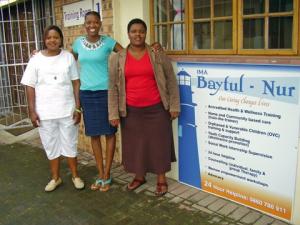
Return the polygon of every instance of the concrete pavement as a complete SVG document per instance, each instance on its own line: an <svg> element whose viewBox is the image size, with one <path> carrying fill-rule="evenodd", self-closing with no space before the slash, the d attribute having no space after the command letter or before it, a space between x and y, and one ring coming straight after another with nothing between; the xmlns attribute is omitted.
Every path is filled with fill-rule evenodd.
<svg viewBox="0 0 300 225"><path fill-rule="evenodd" d="M21 142L5 144L5 139L0 135L0 171L0 225L17 225L21 224L28 225L99 225L173 225L244 225L248 224L259 225L286 225L287 223L280 221L254 210L195 189L179 183L171 179L168 180L169 186L169 192L164 197L158 198L154 196L155 184L155 178L152 174L147 176L147 183L133 192L128 192L125 185L132 179L132 175L125 173L122 166L114 163L112 171L113 183L111 190L106 193L91 191L89 187L96 175L95 163L92 155L85 152L79 153L79 173L86 183L86 189L79 191L74 189L69 171L65 160L62 160L61 173L63 184L56 191L49 193L44 193L44 187L49 180L49 166L38 137L35 133Z"/></svg>

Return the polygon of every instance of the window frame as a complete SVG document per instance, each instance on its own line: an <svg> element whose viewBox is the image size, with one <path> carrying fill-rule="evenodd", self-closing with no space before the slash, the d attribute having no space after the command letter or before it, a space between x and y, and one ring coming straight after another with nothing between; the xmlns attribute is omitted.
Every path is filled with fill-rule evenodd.
<svg viewBox="0 0 300 225"><path fill-rule="evenodd" d="M263 49L242 49L243 43L243 18L258 18L262 18L262 14L255 15L257 14L243 16L243 0L232 0L232 49L193 49L194 37L194 21L200 21L203 19L193 19L194 15L193 6L193 0L185 0L185 15L184 19L185 33L185 50L166 50L166 54L179 55L253 55L273 55L292 56L298 54L300 47L299 27L299 0L293 0L293 13L291 14L287 12L271 13L267 11L270 0L266 0L264 16L263 18L269 18L275 16L283 16L289 14L293 16L292 37L292 49L267 49L266 47ZM150 12L150 36L151 42L155 42L155 26L159 24L165 25L170 24L170 21L166 22L154 23L154 0L149 0ZM223 20L227 17L213 17L213 7L210 7L211 11L210 20L204 19L205 20L210 21L211 33L211 42L213 42L213 21ZM265 19L264 30L265 46L268 46L268 23L269 19ZM215 0L210 0L212 6ZM168 29L168 34L170 34L169 27Z"/></svg>
<svg viewBox="0 0 300 225"><path fill-rule="evenodd" d="M298 11L299 7L298 2L300 0L293 0L293 13L291 14L287 12L271 13L268 12L269 6L269 2L272 0L265 0L265 12L261 14L256 14L243 16L243 2L244 1L240 0L238 7L239 11L238 12L238 44L237 53L241 55L297 55L298 51L298 37L299 39L298 30L299 23L298 18ZM269 34L268 27L269 18L275 16L282 16L286 15L293 15L292 40L292 49L268 49L268 45L269 41L268 34ZM264 25L264 31L265 49L243 49L243 18L265 18Z"/></svg>
<svg viewBox="0 0 300 225"><path fill-rule="evenodd" d="M170 38L171 31L170 33L170 24L172 24L170 21L164 22L155 23L154 18L154 1L156 0L150 0L150 35L151 42L154 42L155 40L155 26L160 25L167 25L168 33L167 31L168 35L167 39L170 40L171 36ZM185 41L185 47L184 45L185 50L167 50L165 51L169 54L179 54L177 55L189 54L187 42L189 41ZM185 12L184 21L183 23L185 27L185 30L188 31L188 20L187 16L188 14L186 12L188 12L188 1L190 0L185 0L184 7L185 5ZM185 38L185 40L188 40L188 33L190 32L185 32L184 36ZM176 24L176 23L177 22L173 23Z"/></svg>
<svg viewBox="0 0 300 225"><path fill-rule="evenodd" d="M213 54L217 55L230 54L235 54L236 52L237 45L236 32L237 23L236 22L237 14L236 10L237 0L232 0L232 49L193 49L194 37L194 21L206 21L204 20L210 21L211 37L210 36L211 44L211 48L213 45L213 40L214 42L213 35L214 35L213 22L218 21L224 21L224 18L228 18L227 17L214 17L214 8L212 7L214 4L214 0L211 0L210 9L210 18L209 20L205 19L194 19L194 12L193 7L194 9L193 1L186 0L190 3L189 6L188 22L189 28L189 37L188 42L189 44L188 49L190 54Z"/></svg>

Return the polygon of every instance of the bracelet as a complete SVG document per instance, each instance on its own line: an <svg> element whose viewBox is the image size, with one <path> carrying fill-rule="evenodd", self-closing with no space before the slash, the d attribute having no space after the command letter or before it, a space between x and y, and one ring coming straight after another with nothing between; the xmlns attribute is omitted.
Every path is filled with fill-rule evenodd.
<svg viewBox="0 0 300 225"><path fill-rule="evenodd" d="M75 112L82 113L82 111L80 109L76 108L75 107Z"/></svg>

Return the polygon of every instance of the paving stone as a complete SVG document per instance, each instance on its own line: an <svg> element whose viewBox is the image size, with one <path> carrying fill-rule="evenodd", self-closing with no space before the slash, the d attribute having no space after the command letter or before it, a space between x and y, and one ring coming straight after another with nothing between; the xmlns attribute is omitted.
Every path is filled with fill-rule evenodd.
<svg viewBox="0 0 300 225"><path fill-rule="evenodd" d="M250 209L244 206L240 206L230 214L229 213L228 217L234 220L239 220L243 217L250 212Z"/></svg>
<svg viewBox="0 0 300 225"><path fill-rule="evenodd" d="M190 197L189 199L188 197L188 200L194 202L198 202L202 199L207 198L205 197L209 196L209 194L205 192L199 191L201 192L198 192Z"/></svg>
<svg viewBox="0 0 300 225"><path fill-rule="evenodd" d="M113 177L117 177L123 174L120 172L111 172L111 174Z"/></svg>
<svg viewBox="0 0 300 225"><path fill-rule="evenodd" d="M183 184L177 183L173 183L169 185L168 190L171 194L172 192L172 191L181 185Z"/></svg>
<svg viewBox="0 0 300 225"><path fill-rule="evenodd" d="M154 186L149 186L147 190L154 193L156 189L156 187Z"/></svg>
<svg viewBox="0 0 300 225"><path fill-rule="evenodd" d="M94 160L90 160L92 161L89 161L87 166L91 166L89 167L94 166L92 167L96 166L96 162Z"/></svg>
<svg viewBox="0 0 300 225"><path fill-rule="evenodd" d="M182 204L180 204L179 207L179 209L184 209L190 211L196 211L196 209L192 207Z"/></svg>
<svg viewBox="0 0 300 225"><path fill-rule="evenodd" d="M89 158L93 157L91 153L87 152L80 152L80 156L81 155L85 157Z"/></svg>
<svg viewBox="0 0 300 225"><path fill-rule="evenodd" d="M149 196L155 196L155 194L154 193L149 191L145 191L144 193Z"/></svg>
<svg viewBox="0 0 300 225"><path fill-rule="evenodd" d="M116 167L112 170L115 171L120 171L124 173L125 173L124 169L122 165Z"/></svg>
<svg viewBox="0 0 300 225"><path fill-rule="evenodd" d="M270 225L274 220L275 219L268 216L264 215L262 217L257 220L254 224L255 225Z"/></svg>
<svg viewBox="0 0 300 225"><path fill-rule="evenodd" d="M170 185L174 183L178 183L179 182L171 178L167 178L167 181L169 185Z"/></svg>
<svg viewBox="0 0 300 225"><path fill-rule="evenodd" d="M240 206L235 203L230 202L228 203L221 208L219 209L218 213L225 216L229 215L229 214L239 207Z"/></svg>
<svg viewBox="0 0 300 225"><path fill-rule="evenodd" d="M218 198L216 196L210 195L205 198L199 201L197 204L205 207L207 206L213 202L215 202Z"/></svg>
<svg viewBox="0 0 300 225"><path fill-rule="evenodd" d="M246 216L241 219L241 222L249 224L252 224L256 221L261 217L261 214L255 211L251 211L251 212L246 215Z"/></svg>
<svg viewBox="0 0 300 225"><path fill-rule="evenodd" d="M146 174L148 175L144 178L146 179L148 184L152 185L156 185L157 181L157 176L153 176L155 175L148 173L150 174Z"/></svg>
<svg viewBox="0 0 300 225"><path fill-rule="evenodd" d="M205 212L209 214L213 214L214 213L210 210L206 208L196 204L194 204L191 206L198 210L204 212Z"/></svg>
<svg viewBox="0 0 300 225"><path fill-rule="evenodd" d="M175 195L179 195L190 188L189 186L181 184L181 185L178 186L174 189L170 191L169 192Z"/></svg>
<svg viewBox="0 0 300 225"><path fill-rule="evenodd" d="M183 201L183 199L177 196L176 196L169 201L170 202L175 203L179 203Z"/></svg>
<svg viewBox="0 0 300 225"><path fill-rule="evenodd" d="M217 216L214 217L210 220L208 221L211 223L221 223L222 218Z"/></svg>
<svg viewBox="0 0 300 225"><path fill-rule="evenodd" d="M173 198L174 196L174 195L170 193L166 193L165 196L167 198Z"/></svg>
<svg viewBox="0 0 300 225"><path fill-rule="evenodd" d="M115 178L113 178L113 180L120 184L127 184L127 182L122 179L120 179L117 177Z"/></svg>
<svg viewBox="0 0 300 225"><path fill-rule="evenodd" d="M275 220L271 225L290 225L290 224L279 220Z"/></svg>
<svg viewBox="0 0 300 225"><path fill-rule="evenodd" d="M183 203L187 205L192 205L193 203L189 201L185 200ZM179 195L179 197L180 197L180 196Z"/></svg>
<svg viewBox="0 0 300 225"><path fill-rule="evenodd" d="M136 193L139 193L145 190L150 186L146 183L146 184L141 185L140 187L133 191Z"/></svg>
<svg viewBox="0 0 300 225"><path fill-rule="evenodd" d="M89 163L89 162L85 160L81 160L83 161L80 161L80 164L84 165L88 165Z"/></svg>
<svg viewBox="0 0 300 225"><path fill-rule="evenodd" d="M208 206L207 208L215 212L217 211L221 208L228 203L228 201L223 199L218 199L218 200L214 202L209 205Z"/></svg>
<svg viewBox="0 0 300 225"><path fill-rule="evenodd" d="M129 183L132 182L133 178L132 176L128 176L128 177L123 178L123 180Z"/></svg>
<svg viewBox="0 0 300 225"><path fill-rule="evenodd" d="M118 167L122 165L119 163L113 162L111 167L112 171L113 169Z"/></svg>
<svg viewBox="0 0 300 225"><path fill-rule="evenodd" d="M199 189L191 188L191 187L189 188L178 196L185 199L187 199L191 196L201 191L197 190Z"/></svg>
<svg viewBox="0 0 300 225"><path fill-rule="evenodd" d="M130 177L131 179L131 176L129 174L125 173L124 173L118 177L120 179L127 180L125 179Z"/></svg>

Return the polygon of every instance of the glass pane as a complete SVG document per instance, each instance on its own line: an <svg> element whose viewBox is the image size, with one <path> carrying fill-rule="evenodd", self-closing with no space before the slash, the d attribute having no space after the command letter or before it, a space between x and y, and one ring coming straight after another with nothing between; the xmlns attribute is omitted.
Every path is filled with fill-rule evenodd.
<svg viewBox="0 0 300 225"><path fill-rule="evenodd" d="M22 66L18 65L16 67L16 74L17 84L20 84L21 79L24 72Z"/></svg>
<svg viewBox="0 0 300 225"><path fill-rule="evenodd" d="M184 7L185 1L183 0L170 0L171 4L170 5L170 17L169 17L172 22L172 20L177 21L183 21L184 19L184 13L185 5Z"/></svg>
<svg viewBox="0 0 300 225"><path fill-rule="evenodd" d="M210 0L194 0L194 18L210 18Z"/></svg>
<svg viewBox="0 0 300 225"><path fill-rule="evenodd" d="M260 19L244 19L243 24L243 48L246 49L260 49L264 48L264 19L262 18L258 18Z"/></svg>
<svg viewBox="0 0 300 225"><path fill-rule="evenodd" d="M167 20L167 4L168 0L155 0L154 3L154 21L155 23L162 22L166 22Z"/></svg>
<svg viewBox="0 0 300 225"><path fill-rule="evenodd" d="M12 36L12 41L14 42L18 42L20 41L19 34L19 27L18 22L11 22L10 25L11 26L10 33L11 31L10 35Z"/></svg>
<svg viewBox="0 0 300 225"><path fill-rule="evenodd" d="M10 8L3 8L5 9L1 8L1 21L9 21L10 20L9 9Z"/></svg>
<svg viewBox="0 0 300 225"><path fill-rule="evenodd" d="M184 24L175 24L172 26L171 35L171 39L172 43L171 48L173 50L184 50L185 48L185 35L184 37L185 32L185 28Z"/></svg>
<svg viewBox="0 0 300 225"><path fill-rule="evenodd" d="M215 17L230 16L232 15L232 0L215 0L214 3L214 15Z"/></svg>
<svg viewBox="0 0 300 225"><path fill-rule="evenodd" d="M22 43L22 49L21 47L22 52L23 62L28 62L30 58L30 52L29 45L26 43ZM42 49L41 47L40 49Z"/></svg>
<svg viewBox="0 0 300 225"><path fill-rule="evenodd" d="M210 49L211 47L211 37L210 22L205 22L201 23L195 23L194 26L194 39L193 48L196 49Z"/></svg>
<svg viewBox="0 0 300 225"><path fill-rule="evenodd" d="M15 44L14 47L15 61L17 63L22 63L22 53L20 44Z"/></svg>
<svg viewBox="0 0 300 225"><path fill-rule="evenodd" d="M292 48L292 35L293 17L271 17L269 20L269 48L271 49Z"/></svg>
<svg viewBox="0 0 300 225"><path fill-rule="evenodd" d="M271 1L270 2L270 7L269 11L272 12L284 12L293 11L293 0L278 0L274 1L275 0Z"/></svg>
<svg viewBox="0 0 300 225"><path fill-rule="evenodd" d="M31 53L35 50L36 50L36 46L35 43L30 43L29 45L29 49Z"/></svg>
<svg viewBox="0 0 300 225"><path fill-rule="evenodd" d="M30 35L27 35L27 32L23 32L21 31L25 31L27 30L27 26L26 21L19 21L20 32L21 42L25 42L29 41L28 39Z"/></svg>
<svg viewBox="0 0 300 225"><path fill-rule="evenodd" d="M4 49L5 51L4 44L2 44L1 35L0 38L0 65L3 65L5 61L5 54Z"/></svg>
<svg viewBox="0 0 300 225"><path fill-rule="evenodd" d="M26 1L25 3L26 11L27 16L26 14L27 20L32 20L33 18L33 14L32 5L31 1ZM20 4L22 4L21 2Z"/></svg>
<svg viewBox="0 0 300 225"><path fill-rule="evenodd" d="M167 49L168 49L167 27L166 25L163 25L159 26L155 26L155 41L159 42L162 46L163 47Z"/></svg>
<svg viewBox="0 0 300 225"><path fill-rule="evenodd" d="M214 49L232 49L232 21L218 21L214 23Z"/></svg>
<svg viewBox="0 0 300 225"><path fill-rule="evenodd" d="M27 24L26 28L28 33L28 37L29 41L34 41L35 39L34 33L35 35L34 28L34 22L32 21L28 21Z"/></svg>
<svg viewBox="0 0 300 225"><path fill-rule="evenodd" d="M10 33L10 22L4 22L3 25L4 29L2 30L4 31L3 34L4 32L3 38L5 42L13 42L12 37Z"/></svg>
<svg viewBox="0 0 300 225"><path fill-rule="evenodd" d="M265 1L263 0L244 0L243 3L243 13L244 15L255 14L264 13L265 11Z"/></svg>

